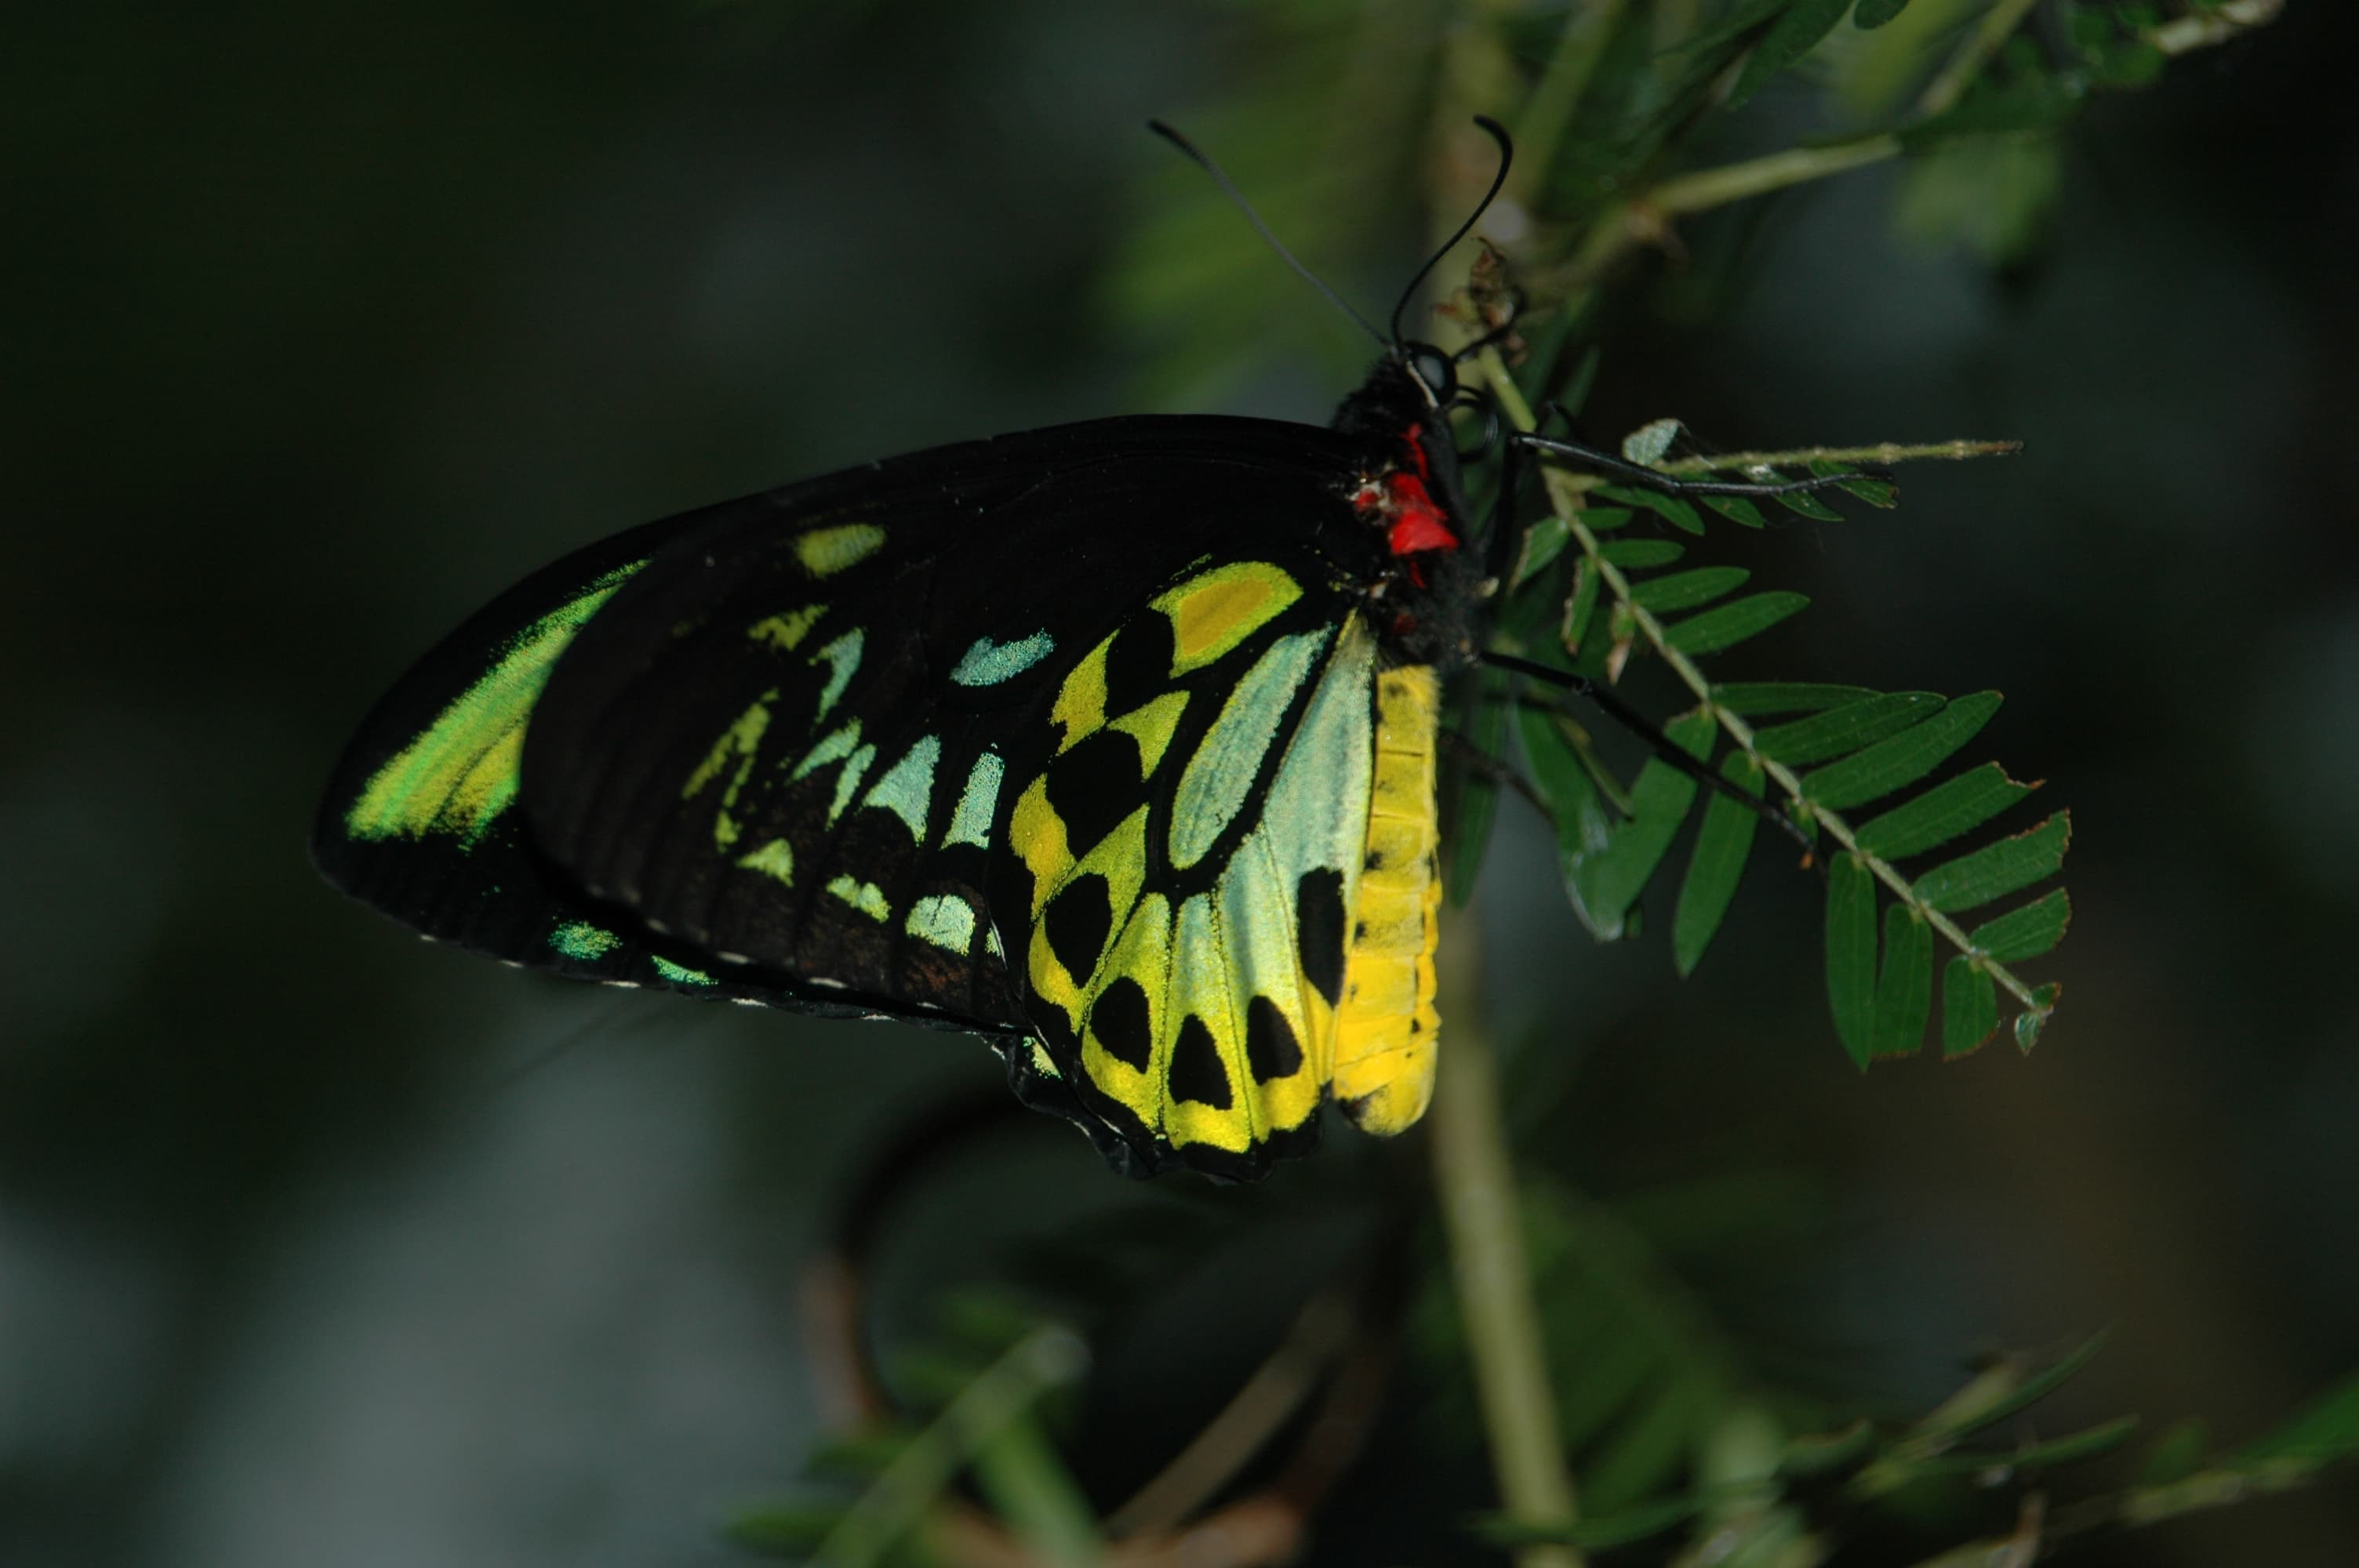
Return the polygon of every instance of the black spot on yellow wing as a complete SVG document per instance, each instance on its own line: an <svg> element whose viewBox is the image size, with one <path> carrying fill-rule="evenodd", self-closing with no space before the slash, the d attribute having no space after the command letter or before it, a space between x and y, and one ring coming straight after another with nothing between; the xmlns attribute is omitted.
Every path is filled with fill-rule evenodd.
<svg viewBox="0 0 2359 1568"><path fill-rule="evenodd" d="M1074 877L1051 898L1043 914L1043 925L1051 952L1078 986L1085 986L1096 968L1113 928L1112 888L1107 879L1094 871Z"/></svg>
<svg viewBox="0 0 2359 1568"><path fill-rule="evenodd" d="M1141 780L1141 755L1136 740L1123 730L1107 728L1089 735L1049 766L1046 785L1049 804L1064 824L1068 840L1077 854L1086 854L1138 806ZM1072 969L1076 979L1086 979L1087 970Z"/></svg>
<svg viewBox="0 0 2359 1568"><path fill-rule="evenodd" d="M1245 1044L1248 1065L1256 1081L1266 1084L1291 1076L1303 1066L1304 1056L1292 1027L1278 1006L1268 997L1256 993L1247 1007Z"/></svg>
<svg viewBox="0 0 2359 1568"><path fill-rule="evenodd" d="M1099 994L1090 1015L1090 1031L1111 1055L1137 1072L1145 1073L1151 1064L1153 1043L1151 1016L1147 996L1138 981L1127 975L1117 977Z"/></svg>
<svg viewBox="0 0 2359 1568"><path fill-rule="evenodd" d="M1345 956L1343 881L1341 871L1321 867L1301 874L1296 888L1296 935L1301 971L1332 1007L1338 1001L1342 989Z"/></svg>
<svg viewBox="0 0 2359 1568"><path fill-rule="evenodd" d="M1111 715L1127 712L1168 691L1176 651L1170 620L1164 614L1144 614L1134 617L1114 635L1105 655L1106 712Z"/></svg>
<svg viewBox="0 0 2359 1568"><path fill-rule="evenodd" d="M1229 1109L1234 1102L1228 1073L1209 1027L1195 1013L1186 1015L1173 1045L1166 1081L1173 1100L1191 1101L1218 1109Z"/></svg>
<svg viewBox="0 0 2359 1568"><path fill-rule="evenodd" d="M1078 1051L1080 1037L1072 1022L1061 1006L1049 1003L1040 1005L1032 1010L1029 1016L1033 1028L1048 1044L1051 1052L1071 1054Z"/></svg>

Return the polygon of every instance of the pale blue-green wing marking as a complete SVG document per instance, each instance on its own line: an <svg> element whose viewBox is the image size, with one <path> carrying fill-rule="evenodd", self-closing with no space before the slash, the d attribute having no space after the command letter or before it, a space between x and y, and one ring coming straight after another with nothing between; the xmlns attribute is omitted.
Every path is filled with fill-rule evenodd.
<svg viewBox="0 0 2359 1568"><path fill-rule="evenodd" d="M1311 665L1327 643L1330 633L1324 629L1282 637L1271 644L1245 674L1190 757L1181 775L1173 806L1168 857L1175 868L1184 870L1200 862L1239 811L1258 775L1261 763Z"/></svg>
<svg viewBox="0 0 2359 1568"><path fill-rule="evenodd" d="M939 736L924 735L870 787L861 805L886 810L898 816L908 826L914 842L922 844L932 796L934 775L941 750Z"/></svg>
<svg viewBox="0 0 2359 1568"><path fill-rule="evenodd" d="M857 670L862 658L864 642L864 630L856 627L819 648L810 660L815 666L823 660L832 666L827 683L817 699L812 719L813 727L824 719L842 695Z"/></svg>
<svg viewBox="0 0 2359 1568"><path fill-rule="evenodd" d="M1056 643L1045 630L1006 643L995 643L988 636L976 639L951 671L951 680L962 686L979 687L999 684L1027 670L1052 653Z"/></svg>
<svg viewBox="0 0 2359 1568"><path fill-rule="evenodd" d="M1004 774L1004 762L996 752L985 749L973 762L942 840L943 846L964 845L988 849L990 830Z"/></svg>

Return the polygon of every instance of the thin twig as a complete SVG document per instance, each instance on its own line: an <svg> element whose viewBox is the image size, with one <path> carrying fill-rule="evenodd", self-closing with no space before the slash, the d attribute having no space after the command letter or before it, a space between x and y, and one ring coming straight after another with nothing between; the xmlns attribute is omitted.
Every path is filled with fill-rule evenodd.
<svg viewBox="0 0 2359 1568"><path fill-rule="evenodd" d="M1929 118L1947 112L2035 6L2038 0L1998 0L1929 84L1918 102L1918 114Z"/></svg>

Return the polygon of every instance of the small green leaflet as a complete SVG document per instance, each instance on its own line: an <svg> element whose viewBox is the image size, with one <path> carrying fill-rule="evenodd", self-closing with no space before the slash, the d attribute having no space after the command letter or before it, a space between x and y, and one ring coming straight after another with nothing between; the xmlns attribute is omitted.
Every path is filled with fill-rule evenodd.
<svg viewBox="0 0 2359 1568"><path fill-rule="evenodd" d="M1721 652L1762 632L1804 609L1810 600L1799 593L1773 591L1754 594L1676 622L1666 629L1666 641L1674 648L1693 656Z"/></svg>
<svg viewBox="0 0 2359 1568"><path fill-rule="evenodd" d="M1651 511L1681 531L1700 536L1704 531L1702 520L1692 504L1678 497L1655 491L1625 486L1607 485L1595 487L1589 493L1615 502L1623 506Z"/></svg>
<svg viewBox="0 0 2359 1568"><path fill-rule="evenodd" d="M1977 926L1968 936L1973 946L1992 959L2006 965L2042 957L2060 943L2070 921L2070 900L2065 889L2058 888L2038 900Z"/></svg>
<svg viewBox="0 0 2359 1568"><path fill-rule="evenodd" d="M1877 983L1871 1030L1870 1053L1874 1058L1913 1054L1921 1044L1930 1009L1932 977L1932 933L1924 916L1897 902L1886 908L1884 957Z"/></svg>
<svg viewBox="0 0 2359 1568"><path fill-rule="evenodd" d="M1861 850L1889 860L1897 860L1930 850L1974 828L2027 796L2038 786L2020 784L2007 778L1997 763L1987 763L1932 788L1909 802L1871 819L1855 835Z"/></svg>
<svg viewBox="0 0 2359 1568"><path fill-rule="evenodd" d="M1874 1025L1876 1010L1876 943L1874 875L1857 856L1846 853L1837 856L1830 865L1825 919L1829 998L1839 1038L1857 1065L1864 1070L1873 1057Z"/></svg>
<svg viewBox="0 0 2359 1568"><path fill-rule="evenodd" d="M1802 766L1842 756L1882 740L1939 711L1945 704L1940 695L1924 691L1866 696L1861 700L1845 703L1810 718L1760 730L1755 740L1760 753L1789 766Z"/></svg>
<svg viewBox="0 0 2359 1568"><path fill-rule="evenodd" d="M1707 567L1647 579L1633 586L1631 601L1658 614L1697 608L1724 597L1749 580L1750 571L1735 567Z"/></svg>
<svg viewBox="0 0 2359 1568"><path fill-rule="evenodd" d="M1970 1054L1986 1042L1998 1028L1999 1019L1995 983L1988 972L1964 954L1950 958L1943 974L1943 1055L1946 1060Z"/></svg>
<svg viewBox="0 0 2359 1568"><path fill-rule="evenodd" d="M2002 698L1994 691L1960 697L1933 717L1809 774L1802 780L1805 796L1815 806L1842 811L1886 795L1923 778L1973 738L1999 708Z"/></svg>
<svg viewBox="0 0 2359 1568"><path fill-rule="evenodd" d="M1943 864L1916 880L1917 894L1930 907L1947 913L1975 907L2044 879L2059 870L2070 838L2070 813L2060 813L2027 831Z"/></svg>
<svg viewBox="0 0 2359 1568"><path fill-rule="evenodd" d="M1675 968L1682 977L1692 972L1720 925L1733 899L1753 844L1760 819L1738 802L1716 791L1706 800L1693 851L1680 892L1673 919L1672 941ZM1758 762L1743 752L1733 752L1723 762L1720 774L1730 783L1756 797L1762 795L1766 775Z"/></svg>

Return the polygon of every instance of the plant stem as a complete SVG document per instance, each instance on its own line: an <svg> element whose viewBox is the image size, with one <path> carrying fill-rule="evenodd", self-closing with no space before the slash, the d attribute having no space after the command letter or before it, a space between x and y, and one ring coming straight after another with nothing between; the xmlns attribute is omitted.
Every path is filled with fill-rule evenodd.
<svg viewBox="0 0 2359 1568"><path fill-rule="evenodd" d="M2038 0L1998 0L1927 87L1918 103L1919 115L1930 118L1951 108L1966 88L2036 5Z"/></svg>
<svg viewBox="0 0 2359 1568"><path fill-rule="evenodd" d="M1891 158L1903 149L1897 135L1882 134L1853 141L1789 150L1664 180L1648 190L1635 204L1663 217L1684 215Z"/></svg>
<svg viewBox="0 0 2359 1568"><path fill-rule="evenodd" d="M1433 1164L1458 1298L1501 1504L1520 1521L1568 1526L1578 1518L1576 1495L1563 1454L1529 1271L1520 1204L1511 1168L1494 1056L1474 1006L1473 945L1461 940L1440 970L1451 979L1447 1042L1439 1047L1438 1080L1431 1110ZM1533 1544L1516 1550L1517 1568L1582 1568L1583 1554L1570 1545Z"/></svg>

